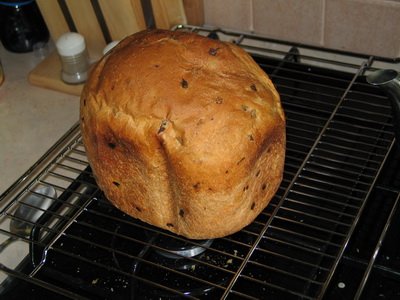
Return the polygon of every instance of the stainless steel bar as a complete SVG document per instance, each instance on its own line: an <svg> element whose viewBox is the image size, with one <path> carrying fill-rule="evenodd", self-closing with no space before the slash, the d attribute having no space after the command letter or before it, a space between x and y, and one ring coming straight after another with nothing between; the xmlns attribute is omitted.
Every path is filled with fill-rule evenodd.
<svg viewBox="0 0 400 300"><path fill-rule="evenodd" d="M318 79L325 79L329 80L330 84L326 83L315 82L311 82L306 80L293 78L285 76L278 75L274 75L273 78L275 80L279 79L284 80L290 80L291 83L296 84L303 84L309 87L321 88L332 91L336 91L338 95L342 94L346 91L346 87L349 83L349 80L339 79L336 77L331 77L320 75L316 75L312 73L296 71L291 69L286 69L282 68L281 70L285 71L285 70L293 74L304 76L308 75ZM310 94L325 96L331 98L334 96L331 94L327 94L326 92L322 92L309 89L300 89L300 91L306 92ZM338 82L342 83L345 87L338 87L333 85L334 82ZM276 85L278 87L280 86L280 82L277 82ZM269 66L267 65L259 64L262 66ZM293 89L293 87L288 87L289 89ZM270 66L272 68L274 67Z"/></svg>
<svg viewBox="0 0 400 300"><path fill-rule="evenodd" d="M306 211L302 211L295 209L289 208L285 206L281 206L281 208L282 210L292 212L299 216L301 216L308 217L308 218L320 220L326 222L331 223L334 225L344 226L346 227L351 225L351 223L346 223L339 221L336 219L332 219L325 217L321 217L320 215L313 213L315 214L304 212ZM317 206L313 206L318 210L323 210L328 211L327 209L321 208ZM334 212L337 214L339 214L339 212Z"/></svg>
<svg viewBox="0 0 400 300"><path fill-rule="evenodd" d="M320 166L320 168L315 164L310 163L302 170L309 172L311 176L312 175L321 176L327 176L336 180L337 180L341 181L343 186L347 183L352 184L356 183L356 184L368 187L368 183L363 182L359 180L354 180L354 178L350 178L357 175L357 172L351 172L347 170L346 172L348 173L348 177L343 176L341 175L337 175L336 173L343 170L341 170L337 168L335 169L333 168L329 169L325 167ZM366 178L372 179L374 178L373 176L361 175L362 176ZM309 178L305 176L304 176L304 178Z"/></svg>
<svg viewBox="0 0 400 300"><path fill-rule="evenodd" d="M283 90L279 95L290 97L293 99L301 100L312 105L318 104L323 106L330 110L335 108L337 100L337 98L331 94L326 93L319 91L317 92L310 89L301 88L297 87L289 86L282 83L278 83L275 85ZM298 92L303 93L304 96L300 96L292 95L287 93L286 88L292 92ZM305 94L313 97L306 97ZM316 95L319 98L315 98ZM292 81L288 78L287 80Z"/></svg>
<svg viewBox="0 0 400 300"><path fill-rule="evenodd" d="M399 192L397 196L397 197L388 217L384 227L381 233L378 241L373 252L373 254L370 260L359 285L354 299L360 299L364 290L366 284L371 273L373 267L375 263L377 257L379 253L388 230L391 223L392 223L394 216L399 204L400 194Z"/></svg>
<svg viewBox="0 0 400 300"><path fill-rule="evenodd" d="M353 152L351 153L346 152L346 157L348 157L356 161L360 161L360 163L364 162L365 160L364 158L360 156L356 156L357 153L353 149L344 147L330 143L324 142L324 144L320 144L318 148L317 147L318 151L317 155L319 155L323 156L323 153L326 153L330 155L342 155L343 152L338 151L341 150L348 150ZM379 166L381 161L384 157L384 155L376 153L370 153L370 158L369 162L371 162L375 163ZM359 153L364 154L368 154L368 153L361 150L360 149ZM335 150L335 148L337 149L339 150Z"/></svg>
<svg viewBox="0 0 400 300"><path fill-rule="evenodd" d="M365 109L365 106L363 109L359 108L351 107L347 107L346 110L346 114L353 116L356 115L358 116L360 114L366 116L362 118L361 117L358 119L366 121L373 122L369 117L365 117L373 115L372 116L384 118L386 119L390 117L390 115L388 114L380 113L375 111L371 111L371 109ZM349 99L348 100L348 101L355 102L355 100ZM345 115L345 113L340 113L337 115L341 115L341 114ZM381 122L377 122L378 124L382 124Z"/></svg>
<svg viewBox="0 0 400 300"><path fill-rule="evenodd" d="M276 238L271 236L268 236L264 238L269 241L269 240L274 242L282 244L288 247L293 247L293 248L301 250L305 252L311 253L314 255L326 258L332 260L336 259L335 258L335 256L331 254L321 251L316 250L313 248L305 247L301 245L292 243L282 240Z"/></svg>
<svg viewBox="0 0 400 300"><path fill-rule="evenodd" d="M286 114L292 114L290 115L300 116L308 118L310 118L313 120L317 120L321 122L325 123L326 119L326 118L318 116L312 116L312 115L297 111L293 111L288 108L285 109ZM311 122L313 121L307 122L302 121L306 124L312 125L315 126L315 123Z"/></svg>
<svg viewBox="0 0 400 300"><path fill-rule="evenodd" d="M303 228L311 229L320 232L344 238L347 235L336 231L331 230L321 227L323 226L317 226L309 224L305 222L302 222L291 219L286 217L277 216L276 215L275 220L279 220L284 221L288 223L292 223L296 225L297 226L299 231L304 231ZM339 226L341 225L337 223L335 225ZM282 228L285 226L281 225L279 226ZM310 234L307 236L310 237Z"/></svg>
<svg viewBox="0 0 400 300"><path fill-rule="evenodd" d="M370 147L371 146L369 143L357 141L351 139L338 136L334 135L334 133L330 128L329 136L332 140L343 142L347 145L352 145L353 148L351 149L359 149L357 146L357 145L361 147L362 146ZM380 146L375 144L374 146L373 144L373 148L380 149L386 152L387 148L387 147ZM371 153L370 152L363 150L367 153Z"/></svg>
<svg viewBox="0 0 400 300"><path fill-rule="evenodd" d="M330 213L330 214L334 214L339 215L342 217L346 217L350 219L354 218L354 215L347 213L328 208L321 206L323 205L318 205L296 200L291 198L292 197L288 197L287 200L287 204L294 203L298 205L305 206L306 208L304 209L309 210L309 208L310 208L314 210L318 210ZM352 224L351 223L347 223L339 222L339 224L348 225ZM282 206L282 209L290 209L285 206ZM315 216L316 218L320 218L319 216ZM331 220L329 219L325 218L327 219L325 220Z"/></svg>
<svg viewBox="0 0 400 300"><path fill-rule="evenodd" d="M336 268L339 262L339 261L343 254L351 236L354 231L355 228L358 223L359 220L362 212L365 206L365 200L361 205L353 224L349 231L349 233L348 237L343 244L340 253L335 262L335 268ZM382 162L382 163L378 171L377 170L377 175L374 181L374 182L371 183L371 187L368 192L365 198L366 198L370 195L379 175L388 156L388 154L387 154ZM323 288L322 292L319 298L320 300L323 297L326 291L330 281L332 279L333 273L333 271L329 276L329 277L326 283ZM391 153L390 152L394 145L394 141L393 141L387 153Z"/></svg>
<svg viewBox="0 0 400 300"><path fill-rule="evenodd" d="M311 300L315 298L313 297L311 297L302 293L290 290L289 290L285 287L275 284L266 282L264 281L258 280L249 276L244 275L240 276L248 280L249 281L271 288L279 290L294 296L300 297L300 299L307 299ZM232 293L234 293L237 291L232 290Z"/></svg>
<svg viewBox="0 0 400 300"><path fill-rule="evenodd" d="M303 260L300 260L294 257L286 256L288 255L283 255L279 253L272 251L267 250L262 248L258 248L257 251L260 252L264 252L276 257L282 258L287 260L293 262L307 266L326 272L329 272L330 270L329 268L323 267L322 266L310 263Z"/></svg>
<svg viewBox="0 0 400 300"><path fill-rule="evenodd" d="M336 248L340 247L340 245L323 239L312 236L309 234L302 233L287 229L284 228L279 226L275 226L271 224L268 229L272 229L276 231L276 232L280 232L288 234L294 237L299 238L304 241L309 241L319 243L328 246L336 247Z"/></svg>
<svg viewBox="0 0 400 300"><path fill-rule="evenodd" d="M313 177L309 176L303 176L302 174L301 178L304 180L307 180L314 183L318 183L320 185L324 185L338 188L351 192L355 192L364 193L365 191L361 189L357 188L355 188L341 184L329 182L329 181L318 178ZM363 199L353 197L353 199L361 200ZM336 193L339 194L340 194L344 196L347 196L347 194ZM327 189L321 189L325 191ZM301 183L296 183L299 184Z"/></svg>
<svg viewBox="0 0 400 300"><path fill-rule="evenodd" d="M52 246L61 236L65 231L74 221L83 211L86 207L93 199L92 197L89 197L83 204L74 214L69 220L62 228L57 235L55 235L45 248L43 252L42 258L39 264L31 271L29 276L33 277L44 265L46 261L47 253L48 251Z"/></svg>
<svg viewBox="0 0 400 300"><path fill-rule="evenodd" d="M275 272L278 273L282 274L289 279L293 278L296 280L298 280L310 283L317 285L321 285L323 283L314 279L299 275L292 272L290 272L274 267L265 264L261 264L257 262L251 261L249 261L249 266L255 266L260 269L261 273L265 272L266 273L271 274L273 276ZM249 276L247 275L242 275L245 276ZM283 281L282 284L284 285Z"/></svg>
<svg viewBox="0 0 400 300"><path fill-rule="evenodd" d="M385 145L390 144L391 140L392 139L386 139L378 137L372 136L370 131L370 135L368 135L364 133L347 131L340 129L332 127L330 129L330 134L331 132L332 136L335 136L335 133L339 133L345 135L347 135L351 137L359 138L359 137L363 138L371 143L380 142L384 142L387 144ZM364 142L361 144L369 145L369 143L368 142ZM387 147L383 147L382 145L381 149L387 149ZM382 134L382 131L380 131L379 134Z"/></svg>
<svg viewBox="0 0 400 300"><path fill-rule="evenodd" d="M326 190L310 185L300 182L296 182L296 186L300 187L305 188L311 192L314 192L311 194L303 192L299 192L298 190L294 191L291 192L306 195L310 195L322 202L326 201L328 203L334 204L340 206L338 207L343 207L353 209L358 209L358 205L351 204L346 202L344 203L337 200L339 197L340 199L344 198L344 200L348 201L350 200L354 202L359 202L360 199L351 195L340 193L336 191L330 190ZM329 198L325 197L320 197L320 198L315 196L315 193L321 193L319 192L324 192L324 194L329 195L333 198Z"/></svg>
<svg viewBox="0 0 400 300"><path fill-rule="evenodd" d="M63 296L67 297L71 299L82 300L87 299L89 299L78 294L72 292L68 290L42 280L32 277L27 277L22 274L19 272L9 268L4 265L0 263L0 271L2 271L11 276L17 278L26 282L32 283L39 287L46 289Z"/></svg>
<svg viewBox="0 0 400 300"><path fill-rule="evenodd" d="M348 167L353 169L356 168L360 168L360 163L362 162L356 163L352 160L350 161L352 162L336 159L315 153L316 154L313 154L312 158L315 158L314 160L309 161L314 164L322 166L327 166L325 167L329 168L329 164L332 163L336 165L340 165L343 167ZM367 166L363 168L365 170L372 171L376 170L376 168L371 166ZM379 163L374 161L368 160L369 164L370 162L374 163L377 168L379 165ZM327 164L319 163L319 161L323 161ZM353 173L356 171L347 171ZM317 161L316 163L316 159L318 159ZM364 175L367 176L369 175Z"/></svg>
<svg viewBox="0 0 400 300"><path fill-rule="evenodd" d="M342 120L336 120L331 124L338 124L347 126L351 126L354 128L356 128L362 130L368 130L372 132L374 132L378 134L384 134L393 135L393 133L392 131L379 129L368 127L363 126L356 124L353 123L355 122L346 122ZM386 126L390 126L392 125L388 122L386 123L378 123L381 125Z"/></svg>

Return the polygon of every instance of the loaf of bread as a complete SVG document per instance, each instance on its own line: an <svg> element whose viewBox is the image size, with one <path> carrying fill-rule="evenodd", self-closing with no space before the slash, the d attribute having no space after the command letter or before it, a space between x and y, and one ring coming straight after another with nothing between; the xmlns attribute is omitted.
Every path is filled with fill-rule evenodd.
<svg viewBox="0 0 400 300"><path fill-rule="evenodd" d="M110 202L126 214L158 227L192 239L203 239L221 237L234 233L251 223L266 206L274 195L282 180L285 152L285 119L279 96L270 79L246 52L236 44L210 39L194 33L162 30L149 30L134 34L124 39L95 65L82 92L80 113L83 141L96 181Z"/></svg>

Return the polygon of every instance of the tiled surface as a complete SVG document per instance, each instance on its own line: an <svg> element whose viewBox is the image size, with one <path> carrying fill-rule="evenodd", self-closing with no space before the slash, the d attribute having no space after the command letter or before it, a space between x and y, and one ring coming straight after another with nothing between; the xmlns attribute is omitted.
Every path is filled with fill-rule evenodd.
<svg viewBox="0 0 400 300"><path fill-rule="evenodd" d="M320 45L323 39L323 4L324 0L304 0L300 1L296 0L253 0L253 9L254 31L255 33L264 35L275 38L297 42Z"/></svg>
<svg viewBox="0 0 400 300"><path fill-rule="evenodd" d="M400 0L268 0L204 0L205 24L255 33L263 36L348 51L375 55L394 58L400 56Z"/></svg>
<svg viewBox="0 0 400 300"><path fill-rule="evenodd" d="M382 55L390 57L398 57L400 53L399 51L400 41L400 2L387 1L347 0L337 0L333 1L326 1L326 13L325 34L324 43L326 47L377 55Z"/></svg>
<svg viewBox="0 0 400 300"><path fill-rule="evenodd" d="M252 0L246 0L204 0L204 6L205 24L213 25L219 27L230 29L235 29L241 31L252 31Z"/></svg>

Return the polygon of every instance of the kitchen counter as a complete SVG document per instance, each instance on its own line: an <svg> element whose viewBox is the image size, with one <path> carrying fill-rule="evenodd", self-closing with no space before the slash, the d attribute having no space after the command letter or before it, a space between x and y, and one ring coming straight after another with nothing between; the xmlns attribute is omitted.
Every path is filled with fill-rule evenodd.
<svg viewBox="0 0 400 300"><path fill-rule="evenodd" d="M0 58L5 76L5 81L0 87L0 195L47 151L79 118L79 97L34 86L28 82L28 73L42 60L33 53L18 54L9 52L0 44ZM55 47L49 45L51 51Z"/></svg>

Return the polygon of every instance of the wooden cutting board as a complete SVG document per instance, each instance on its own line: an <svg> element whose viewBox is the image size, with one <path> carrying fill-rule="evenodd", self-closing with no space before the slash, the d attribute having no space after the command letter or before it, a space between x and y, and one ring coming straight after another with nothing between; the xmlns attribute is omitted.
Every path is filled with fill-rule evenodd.
<svg viewBox="0 0 400 300"><path fill-rule="evenodd" d="M61 79L61 63L58 54L54 51L44 60L31 71L28 76L28 81L33 85L62 92L74 95L80 95L83 88L83 84L68 84L64 83Z"/></svg>

